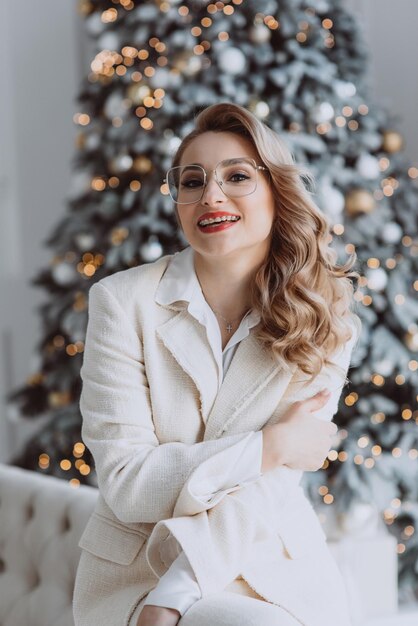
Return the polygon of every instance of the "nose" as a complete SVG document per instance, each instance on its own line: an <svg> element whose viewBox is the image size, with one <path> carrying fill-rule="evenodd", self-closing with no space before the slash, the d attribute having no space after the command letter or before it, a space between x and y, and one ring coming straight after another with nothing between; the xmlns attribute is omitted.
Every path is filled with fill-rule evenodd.
<svg viewBox="0 0 418 626"><path fill-rule="evenodd" d="M201 204L208 205L216 204L220 202L224 202L227 198L227 197L221 188L216 179L214 173L213 173L207 177L207 181L203 193L201 200Z"/></svg>

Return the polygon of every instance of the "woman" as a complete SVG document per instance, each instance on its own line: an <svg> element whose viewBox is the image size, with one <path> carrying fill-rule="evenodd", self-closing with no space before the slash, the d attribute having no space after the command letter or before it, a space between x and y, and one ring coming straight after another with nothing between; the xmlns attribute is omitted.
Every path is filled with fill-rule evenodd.
<svg viewBox="0 0 418 626"><path fill-rule="evenodd" d="M322 528L299 483L304 472L320 469L338 428L330 421L336 412L360 326L359 318L351 311L355 257L342 266L336 264L336 253L329 249L329 225L302 182L311 175L296 164L280 137L243 107L227 102L206 107L197 117L194 130L181 141L165 180L175 207L178 224L190 246L151 263L113 274L94 284L89 293L89 317L82 370L83 388L80 403L83 419L83 439L94 456L100 493L98 503L79 543L82 549L74 596L75 626L160 626L259 625L350 626L342 577L330 554Z"/></svg>

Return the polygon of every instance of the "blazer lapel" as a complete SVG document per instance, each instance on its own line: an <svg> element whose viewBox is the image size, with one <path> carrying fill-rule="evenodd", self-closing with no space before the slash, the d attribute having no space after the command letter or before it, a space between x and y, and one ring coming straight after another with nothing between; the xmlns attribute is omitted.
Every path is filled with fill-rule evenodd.
<svg viewBox="0 0 418 626"><path fill-rule="evenodd" d="M275 361L268 350L256 339L252 332L240 342L209 415L207 419L204 440L220 437L225 430L230 430L232 425L256 395L261 393L271 380L281 371L274 389L273 410L283 395L297 366L293 364L288 370L284 368ZM266 422L269 417L264 414L259 416L253 415L250 428L256 430Z"/></svg>
<svg viewBox="0 0 418 626"><path fill-rule="evenodd" d="M190 376L197 388L200 398L202 419L205 423L218 393L218 368L207 338L205 328L187 312L187 308L182 307L177 314L171 317L156 329L156 333L184 371Z"/></svg>

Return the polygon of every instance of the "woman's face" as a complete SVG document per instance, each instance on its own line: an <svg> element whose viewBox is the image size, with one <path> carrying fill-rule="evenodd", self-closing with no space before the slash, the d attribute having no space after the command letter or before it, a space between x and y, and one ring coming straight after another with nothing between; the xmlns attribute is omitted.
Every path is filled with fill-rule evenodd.
<svg viewBox="0 0 418 626"><path fill-rule="evenodd" d="M244 253L259 261L265 258L269 250L272 225L275 214L275 206L274 197L265 171L259 170L257 174L257 188L253 193L239 197L228 197L216 182L213 170L221 160L239 157L252 157L258 166L262 164L252 144L244 138L230 132L215 132L209 131L195 138L184 151L179 165L199 164L206 170L207 183L202 197L199 201L184 205L177 204L178 216L185 236L192 248L202 255L219 256L234 255ZM198 224L204 214L212 214L218 212L230 214L240 217L238 221L230 222L223 222L222 228L210 227L206 229ZM239 179L239 174L237 178L231 178L231 185Z"/></svg>

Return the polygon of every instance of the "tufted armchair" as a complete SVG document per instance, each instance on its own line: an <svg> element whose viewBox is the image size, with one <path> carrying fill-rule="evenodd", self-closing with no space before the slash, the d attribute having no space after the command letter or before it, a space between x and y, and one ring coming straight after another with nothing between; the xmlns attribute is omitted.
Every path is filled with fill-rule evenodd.
<svg viewBox="0 0 418 626"><path fill-rule="evenodd" d="M98 492L95 488L83 486L74 489L66 481L10 466L0 464L0 626L74 626L71 604L75 575L80 553L77 544L95 504Z"/></svg>

